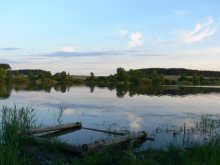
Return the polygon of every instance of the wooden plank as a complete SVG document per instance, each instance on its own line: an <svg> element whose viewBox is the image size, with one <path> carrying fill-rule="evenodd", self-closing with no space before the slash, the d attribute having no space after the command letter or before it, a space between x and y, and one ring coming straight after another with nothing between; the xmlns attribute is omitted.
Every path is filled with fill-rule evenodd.
<svg viewBox="0 0 220 165"><path fill-rule="evenodd" d="M147 136L147 134L143 131L141 132L134 132L127 135L121 136L116 137L112 139L104 141L97 141L93 143L87 144L83 144L82 146L82 150L85 152L97 150L102 148L110 146L117 145L124 143L130 140L140 139L148 137Z"/></svg>
<svg viewBox="0 0 220 165"><path fill-rule="evenodd" d="M82 127L82 129L90 130L100 132L109 133L107 134L121 135L125 135L129 133L126 133L118 132L114 131L110 131L98 129L85 127Z"/></svg>
<svg viewBox="0 0 220 165"><path fill-rule="evenodd" d="M18 134L22 134L27 135L36 134L48 132L56 131L60 130L58 131L64 130L76 128L81 128L82 126L83 125L79 122L74 123L64 124L59 125L46 127L42 128L29 129L24 132L18 132Z"/></svg>

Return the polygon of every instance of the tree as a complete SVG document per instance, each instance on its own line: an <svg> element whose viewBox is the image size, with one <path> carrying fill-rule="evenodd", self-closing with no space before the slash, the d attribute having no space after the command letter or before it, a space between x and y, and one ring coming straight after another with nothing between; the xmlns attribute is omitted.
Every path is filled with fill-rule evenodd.
<svg viewBox="0 0 220 165"><path fill-rule="evenodd" d="M90 75L89 79L91 80L89 81L95 81L95 76L93 72L91 72Z"/></svg>
<svg viewBox="0 0 220 165"><path fill-rule="evenodd" d="M192 81L193 79L193 85L200 85L201 84L200 81L200 77L196 74L194 74L193 77Z"/></svg>
<svg viewBox="0 0 220 165"><path fill-rule="evenodd" d="M4 79L4 77L5 79L7 75L7 71L5 70L6 69L0 68L0 80Z"/></svg>
<svg viewBox="0 0 220 165"><path fill-rule="evenodd" d="M10 70L11 68L9 64L0 64L0 68L7 70Z"/></svg>
<svg viewBox="0 0 220 165"><path fill-rule="evenodd" d="M61 71L60 77L61 81L64 81L67 77L67 75L65 71L63 71L62 73Z"/></svg>
<svg viewBox="0 0 220 165"><path fill-rule="evenodd" d="M119 81L126 82L128 82L128 77L129 79L128 74L124 69L125 68L120 68L122 67L118 68L117 69L116 79Z"/></svg>

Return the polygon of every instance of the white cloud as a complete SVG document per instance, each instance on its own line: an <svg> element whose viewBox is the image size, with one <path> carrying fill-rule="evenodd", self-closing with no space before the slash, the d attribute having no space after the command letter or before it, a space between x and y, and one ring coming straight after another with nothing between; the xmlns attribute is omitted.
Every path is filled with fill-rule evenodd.
<svg viewBox="0 0 220 165"><path fill-rule="evenodd" d="M175 35L175 40L169 40L163 39L158 36L156 38L155 44L174 46L175 46L183 44L191 44L203 41L209 38L215 34L218 28L217 28L219 24L211 17L207 17L207 18L200 22L196 24L193 30L187 30L189 31L183 30L176 30L172 33Z"/></svg>
<svg viewBox="0 0 220 165"><path fill-rule="evenodd" d="M139 32L132 32L130 35L130 40L131 40L128 45L129 48L131 48L142 45L143 44L142 37L143 39L143 34Z"/></svg>
<svg viewBox="0 0 220 165"><path fill-rule="evenodd" d="M217 31L217 28L214 24L214 19L212 17L208 17L205 21L198 23L197 23L192 31L188 31L178 34L179 42L189 44L199 42L204 40L210 37Z"/></svg>
<svg viewBox="0 0 220 165"><path fill-rule="evenodd" d="M130 33L126 30L118 30L117 33L119 37L124 37L128 35Z"/></svg>
<svg viewBox="0 0 220 165"><path fill-rule="evenodd" d="M197 57L208 57L213 56L217 58L219 56L220 52L220 48L216 46L212 46L214 47L210 47L196 48L190 49L179 51L180 52L175 52L175 55L185 56L185 57L187 56L199 58Z"/></svg>
<svg viewBox="0 0 220 165"><path fill-rule="evenodd" d="M181 17L187 15L187 12L185 10L177 9L175 10L173 10L173 13L176 15L174 16Z"/></svg>
<svg viewBox="0 0 220 165"><path fill-rule="evenodd" d="M61 48L60 51L65 52L75 52L76 51L75 47L71 46L65 46Z"/></svg>

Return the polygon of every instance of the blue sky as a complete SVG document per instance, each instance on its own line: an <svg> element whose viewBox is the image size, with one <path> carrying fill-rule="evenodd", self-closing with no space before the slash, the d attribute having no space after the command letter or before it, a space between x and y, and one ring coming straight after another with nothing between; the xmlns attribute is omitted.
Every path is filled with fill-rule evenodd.
<svg viewBox="0 0 220 165"><path fill-rule="evenodd" d="M93 71L96 75L106 75L114 73L117 67L123 67L127 69L134 68L161 67L182 67L194 69L211 70L220 70L220 34L219 30L220 22L220 0L178 0L104 0L21 0L9 0L7 1L1 0L0 7L0 63L9 63L13 69L21 69L25 68L36 69L43 69L52 71L53 73L64 70L72 74L88 74Z"/></svg>

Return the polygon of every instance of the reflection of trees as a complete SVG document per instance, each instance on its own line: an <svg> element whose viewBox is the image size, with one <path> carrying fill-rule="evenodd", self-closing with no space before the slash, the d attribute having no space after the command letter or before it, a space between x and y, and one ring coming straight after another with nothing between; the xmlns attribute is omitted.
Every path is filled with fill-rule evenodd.
<svg viewBox="0 0 220 165"><path fill-rule="evenodd" d="M136 85L127 83L120 83L116 84L112 83L99 83L95 85L99 88L106 88L110 90L110 91L115 90L116 90L116 95L121 98L128 93L130 97L134 96L135 95L147 95L152 96L150 95L157 96L165 95L174 96L182 96L200 94L219 93L220 93L220 88L215 88L209 87L211 88L205 87L188 87L168 86L159 86L161 85L155 86L143 84ZM93 84L87 84L88 87L90 87L90 91L93 92L95 87L96 86Z"/></svg>
<svg viewBox="0 0 220 165"><path fill-rule="evenodd" d="M131 97L135 95L153 95L158 96L162 95L179 96L183 96L193 94L203 94L216 93L220 93L220 88L211 88L193 87L182 87L168 86L170 87L162 86L157 86L139 85L135 85L119 84L121 85L116 85L115 90L116 88L116 94L117 96L122 97L128 92Z"/></svg>
<svg viewBox="0 0 220 165"><path fill-rule="evenodd" d="M6 84L0 84L0 98L9 98L11 94L12 89L10 85L11 84L4 85Z"/></svg>
<svg viewBox="0 0 220 165"><path fill-rule="evenodd" d="M157 96L165 95L176 96L183 96L193 94L203 94L216 93L220 93L220 88L211 88L193 87L189 87L167 86L155 86L143 84L136 85L127 83L117 83L119 84L111 83L100 83L96 84L86 84L86 86L90 88L90 92L92 93L97 85L98 88L106 88L111 91L115 90L118 97L121 98L123 97L128 93L130 97L137 95L147 95L152 96L150 95ZM15 91L41 91L50 92L53 87L56 91L64 93L68 91L69 91L70 87L73 86L78 86L76 85L70 85L63 83L59 83L51 85L52 84L43 83L37 84L39 83L20 83L16 82L18 83L11 83L13 84L7 83L1 83L0 92L0 97L4 97L5 98L9 97L12 89L15 89Z"/></svg>
<svg viewBox="0 0 220 165"><path fill-rule="evenodd" d="M93 84L92 84L88 87L90 87L90 93L93 93L95 89L95 85Z"/></svg>
<svg viewBox="0 0 220 165"><path fill-rule="evenodd" d="M61 91L59 92L66 93L64 92L69 91L69 86L64 84L56 84L54 87L54 89L57 91Z"/></svg>
<svg viewBox="0 0 220 165"><path fill-rule="evenodd" d="M45 84L28 83L15 83L11 84L3 83L4 84L0 84L0 97L4 98L8 98L10 95L13 88L16 91L42 91L50 93L52 88L54 88L56 91L65 93L65 92L69 91L70 87L69 85L63 84L59 84L51 85L44 83Z"/></svg>
<svg viewBox="0 0 220 165"><path fill-rule="evenodd" d="M128 92L129 88L128 84L126 83L122 84L120 84L116 85L116 89L117 93L116 94L119 98L124 97L124 95Z"/></svg>

